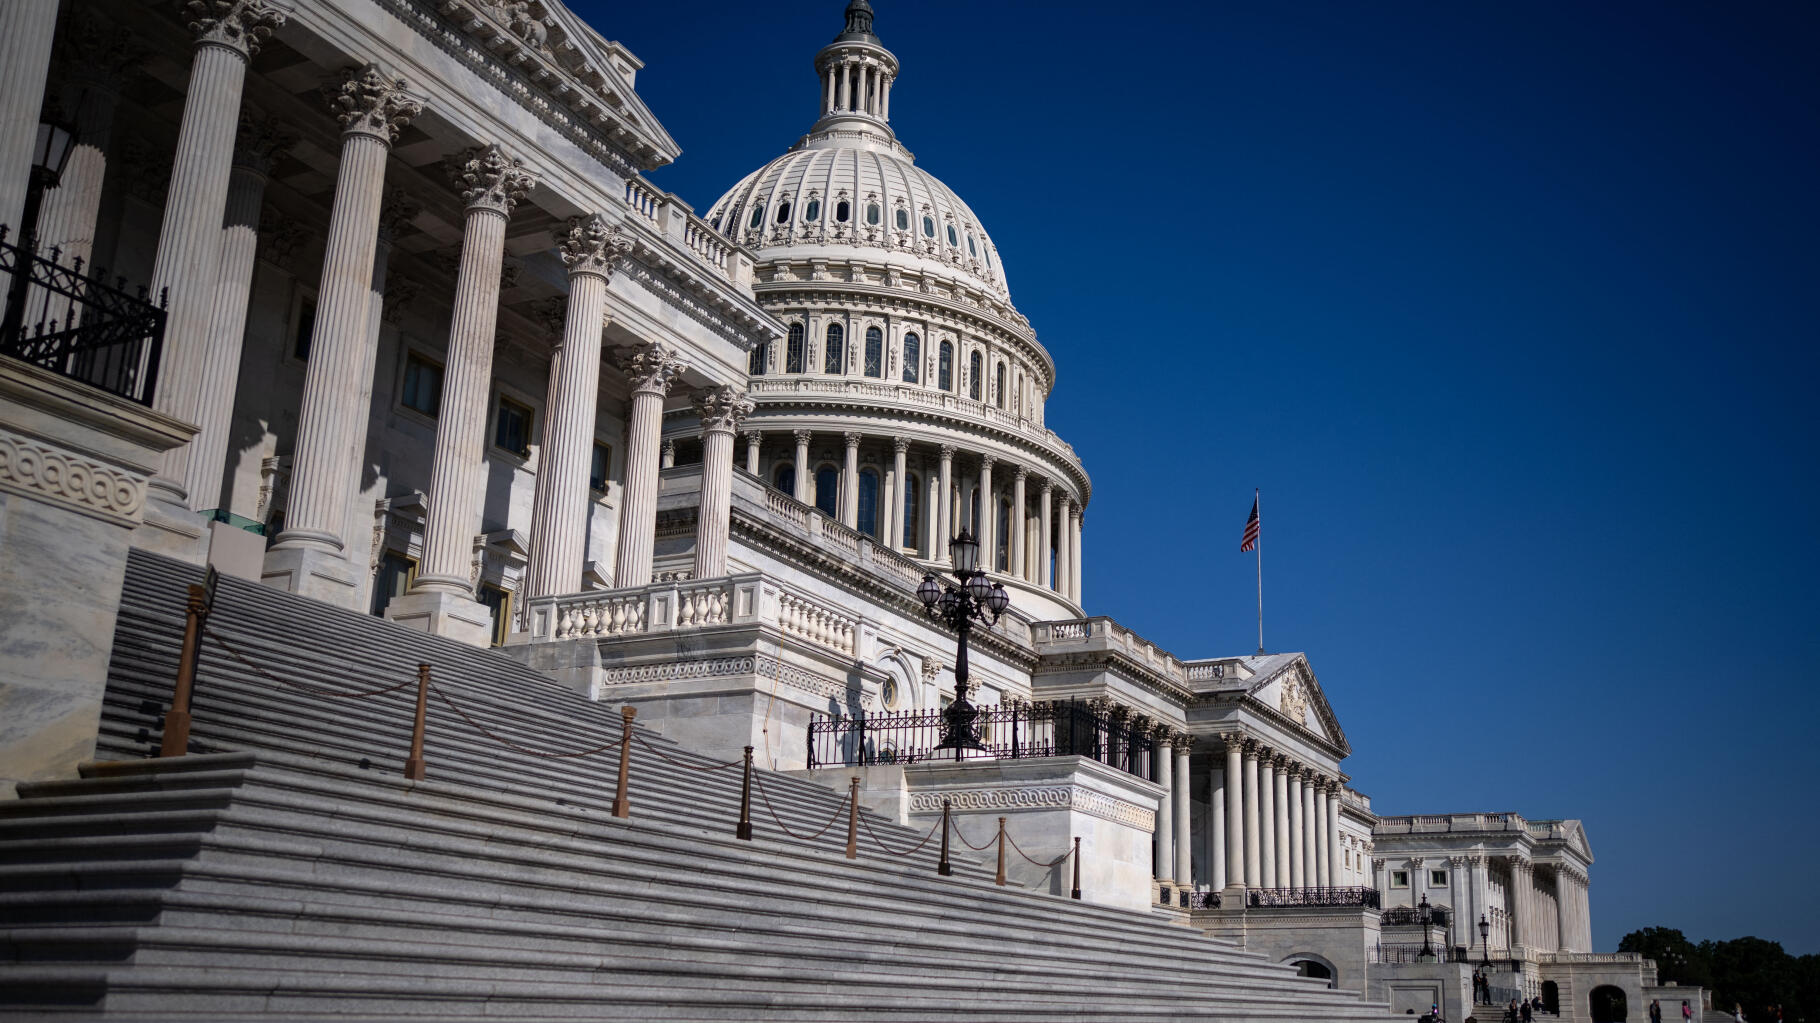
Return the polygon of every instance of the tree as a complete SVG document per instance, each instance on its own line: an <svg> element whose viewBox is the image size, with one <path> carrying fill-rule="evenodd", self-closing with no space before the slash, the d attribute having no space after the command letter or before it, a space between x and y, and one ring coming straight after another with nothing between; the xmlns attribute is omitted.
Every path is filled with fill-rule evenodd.
<svg viewBox="0 0 1820 1023"><path fill-rule="evenodd" d="M1712 987L1713 979L1709 957L1679 930L1665 927L1648 927L1625 935L1618 945L1618 951L1639 953L1656 963L1659 981L1688 986Z"/></svg>
<svg viewBox="0 0 1820 1023"><path fill-rule="evenodd" d="M1715 1005L1728 1008L1735 1003L1743 1005L1747 1017L1756 1018L1770 1006L1783 1005L1786 1016L1797 1015L1787 1011L1796 1006L1796 960L1785 952L1779 943L1755 937L1744 937L1725 941L1705 941L1699 946L1709 959L1714 980Z"/></svg>

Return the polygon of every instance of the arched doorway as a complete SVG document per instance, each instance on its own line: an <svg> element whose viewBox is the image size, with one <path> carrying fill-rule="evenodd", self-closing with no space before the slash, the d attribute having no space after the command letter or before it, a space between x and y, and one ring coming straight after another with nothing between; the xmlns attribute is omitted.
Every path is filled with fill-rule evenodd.
<svg viewBox="0 0 1820 1023"><path fill-rule="evenodd" d="M1623 1023L1626 1019L1626 998L1622 989L1615 986L1606 985L1593 988L1589 995L1590 1009L1593 1023Z"/></svg>
<svg viewBox="0 0 1820 1023"><path fill-rule="evenodd" d="M1559 996L1557 983L1553 981L1544 981L1541 986L1541 995L1545 1009L1551 1014L1559 1016Z"/></svg>
<svg viewBox="0 0 1820 1023"><path fill-rule="evenodd" d="M1286 957L1282 962L1294 968L1298 976L1318 979L1326 981L1329 987L1333 987L1337 976L1337 971L1332 962L1313 952L1298 952Z"/></svg>
<svg viewBox="0 0 1820 1023"><path fill-rule="evenodd" d="M1312 961L1305 960L1294 963L1298 976L1331 980L1332 972L1326 965Z"/></svg>

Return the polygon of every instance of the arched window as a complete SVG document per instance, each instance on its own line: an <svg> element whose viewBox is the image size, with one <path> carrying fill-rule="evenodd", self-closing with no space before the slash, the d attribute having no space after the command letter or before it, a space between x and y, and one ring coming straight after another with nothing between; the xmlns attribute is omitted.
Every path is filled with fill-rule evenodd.
<svg viewBox="0 0 1820 1023"><path fill-rule="evenodd" d="M902 533L901 544L903 548L914 549L918 546L919 504L920 478L912 474L906 473L906 477L902 484L904 488L904 521L902 525Z"/></svg>
<svg viewBox="0 0 1820 1023"><path fill-rule="evenodd" d="M866 468L860 471L858 483L857 526L861 532L878 539L880 531L878 509L880 490L880 478L876 469Z"/></svg>
<svg viewBox="0 0 1820 1023"><path fill-rule="evenodd" d="M805 329L802 323L792 323L789 328L786 357L786 373L802 373L806 371L805 352Z"/></svg>
<svg viewBox="0 0 1820 1023"><path fill-rule="evenodd" d="M749 356L749 374L754 375L763 375L766 371L766 366L768 355L768 343L758 345L752 350Z"/></svg>
<svg viewBox="0 0 1820 1023"><path fill-rule="evenodd" d="M883 352L882 331L876 326L867 327L865 338L864 361L863 367L864 375L868 377L881 378L883 374Z"/></svg>
<svg viewBox="0 0 1820 1023"><path fill-rule="evenodd" d="M935 222L932 216L926 215L922 219L923 232L926 237L935 238L936 234Z"/></svg>
<svg viewBox="0 0 1820 1023"><path fill-rule="evenodd" d="M761 227L765 211L762 204L754 207L749 223L749 227L755 229Z"/></svg>
<svg viewBox="0 0 1820 1023"><path fill-rule="evenodd" d="M787 494L793 494L795 486L795 476L794 465L784 464L776 467L773 476L773 484L776 489Z"/></svg>
<svg viewBox="0 0 1820 1023"><path fill-rule="evenodd" d="M952 379L953 365L953 347L951 343L945 340L940 343L938 361L938 386L941 390L949 391L953 389Z"/></svg>
<svg viewBox="0 0 1820 1023"><path fill-rule="evenodd" d="M813 222L819 219L821 208L820 200L816 198L811 198L807 203L805 207L804 220L807 222Z"/></svg>
<svg viewBox="0 0 1820 1023"><path fill-rule="evenodd" d="M982 355L976 350L970 354L968 367L969 377L969 396L975 401L981 400L982 390L983 366Z"/></svg>
<svg viewBox="0 0 1820 1023"><path fill-rule="evenodd" d="M955 227L949 223L946 230L948 242L950 246L959 246L959 241Z"/></svg>
<svg viewBox="0 0 1820 1023"><path fill-rule="evenodd" d="M880 206L876 203L868 204L867 213L867 224L875 226L880 223L882 212Z"/></svg>
<svg viewBox="0 0 1820 1023"><path fill-rule="evenodd" d="M844 364L844 327L838 323L833 323L827 326L824 355L824 372L830 374L842 374Z"/></svg>
<svg viewBox="0 0 1820 1023"><path fill-rule="evenodd" d="M1006 371L1005 365L1001 362L997 365L995 373L995 385L997 404L999 408L1004 409L1007 404Z"/></svg>
<svg viewBox="0 0 1820 1023"><path fill-rule="evenodd" d="M1009 571L1009 559L1010 535L1012 527L1011 504L1010 500L1000 500L998 508L997 523L994 538L996 565L996 569L1001 572Z"/></svg>
<svg viewBox="0 0 1820 1023"><path fill-rule="evenodd" d="M895 219L897 230L908 230L910 225L907 211L900 207L895 212Z"/></svg>
<svg viewBox="0 0 1820 1023"><path fill-rule="evenodd" d="M776 213L775 222L779 224L788 223L791 206L789 200L781 202Z"/></svg>
<svg viewBox="0 0 1820 1023"><path fill-rule="evenodd" d="M836 219L838 222L845 223L849 220L851 213L850 203L846 200L842 200L837 203L836 212Z"/></svg>
<svg viewBox="0 0 1820 1023"><path fill-rule="evenodd" d="M838 517L838 486L839 472L832 466L824 466L815 473L815 506L830 517Z"/></svg>
<svg viewBox="0 0 1820 1023"><path fill-rule="evenodd" d="M902 381L910 383L917 383L919 379L920 361L920 338L915 332L905 334L903 346L903 360Z"/></svg>

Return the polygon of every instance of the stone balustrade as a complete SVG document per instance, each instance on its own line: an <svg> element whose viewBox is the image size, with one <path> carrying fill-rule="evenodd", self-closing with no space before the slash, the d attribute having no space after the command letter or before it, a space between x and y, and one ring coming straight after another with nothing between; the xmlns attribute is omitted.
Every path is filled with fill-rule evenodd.
<svg viewBox="0 0 1820 1023"><path fill-rule="evenodd" d="M1547 823L1532 825L1517 814L1477 813L1431 816L1402 816L1381 818L1375 829L1379 834L1413 834L1426 833L1527 831L1533 833L1538 826L1545 834L1549 829Z"/></svg>
<svg viewBox="0 0 1820 1023"><path fill-rule="evenodd" d="M781 631L848 656L857 657L858 622L853 618L827 605L797 593L786 591L779 594L777 624Z"/></svg>
<svg viewBox="0 0 1820 1023"><path fill-rule="evenodd" d="M1584 952L1544 952L1539 951L1530 953L1534 962L1541 964L1561 964L1565 963L1606 964L1637 963L1645 961L1645 957L1641 953L1629 952L1600 953Z"/></svg>
<svg viewBox="0 0 1820 1023"><path fill-rule="evenodd" d="M1189 680L1187 668L1181 660L1105 615L1078 619L1035 623L1031 626L1032 642L1040 655L1061 647L1111 650L1122 654L1134 662L1179 685L1186 686Z"/></svg>
<svg viewBox="0 0 1820 1023"><path fill-rule="evenodd" d="M719 234L713 227L695 215L688 205L673 194L658 190L635 176L626 182L625 199L628 208L634 215L651 223L659 233L684 247L702 263L735 283L746 284L751 280L752 257Z"/></svg>

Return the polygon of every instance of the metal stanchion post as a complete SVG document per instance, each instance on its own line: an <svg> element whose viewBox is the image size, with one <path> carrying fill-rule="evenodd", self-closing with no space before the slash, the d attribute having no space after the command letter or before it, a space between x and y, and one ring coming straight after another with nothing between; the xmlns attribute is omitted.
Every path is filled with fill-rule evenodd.
<svg viewBox="0 0 1820 1023"><path fill-rule="evenodd" d="M418 686L410 753L404 769L405 778L411 780L423 780L426 775L426 766L424 758L424 742L428 688L430 680L430 664L420 663L418 670Z"/></svg>
<svg viewBox="0 0 1820 1023"><path fill-rule="evenodd" d="M185 628L179 666L170 710L166 714L160 751L161 758L183 756L187 751L191 722L190 708L202 623L207 610L207 591L204 586L192 584L188 588Z"/></svg>
<svg viewBox="0 0 1820 1023"><path fill-rule="evenodd" d="M851 779L849 802L849 815L846 851L846 858L857 859L858 809L858 799L860 778L856 776Z"/></svg>
<svg viewBox="0 0 1820 1023"><path fill-rule="evenodd" d="M1073 840L1073 876L1071 894L1071 899L1080 900L1082 896L1081 889L1081 881L1080 838L1076 836Z"/></svg>
<svg viewBox="0 0 1820 1023"><path fill-rule="evenodd" d="M752 780L754 747L747 745L744 749L744 768L741 792L740 815L736 830L736 839L750 841L753 836L750 814L750 801Z"/></svg>
<svg viewBox="0 0 1820 1023"><path fill-rule="evenodd" d="M1006 884L1006 851L1005 830L1006 818L1002 816L998 818L997 853L997 866L995 884L1002 886Z"/></svg>
<svg viewBox="0 0 1820 1023"><path fill-rule="evenodd" d="M952 872L949 855L950 847L950 824L951 802L945 799L943 803L942 833L940 851L940 856L937 869L939 875L950 876Z"/></svg>
<svg viewBox="0 0 1820 1023"><path fill-rule="evenodd" d="M629 762L633 721L636 715L636 708L627 704L621 710L623 723L622 740L620 748L616 790L612 811L614 818L629 818L629 803L627 795L627 789L629 774Z"/></svg>

